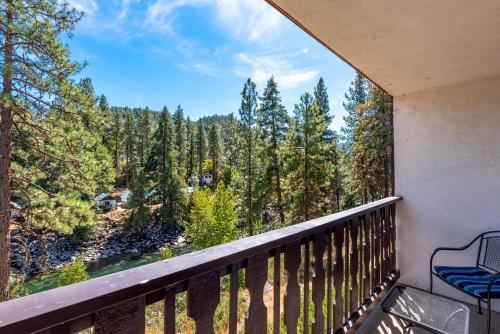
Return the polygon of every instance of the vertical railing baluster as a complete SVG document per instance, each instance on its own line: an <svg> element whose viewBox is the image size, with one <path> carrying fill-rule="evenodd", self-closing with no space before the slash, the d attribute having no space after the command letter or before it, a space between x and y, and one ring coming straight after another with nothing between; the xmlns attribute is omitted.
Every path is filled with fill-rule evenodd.
<svg viewBox="0 0 500 334"><path fill-rule="evenodd" d="M387 277L391 270L390 259L390 224L389 207L384 207L384 217L383 232L384 238L383 236L384 244L384 267L383 278Z"/></svg>
<svg viewBox="0 0 500 334"><path fill-rule="evenodd" d="M188 316L189 316L195 321L195 334L209 334L214 333L214 315L217 307L220 301L220 277L218 272L214 271L207 274L203 274L189 279L187 297Z"/></svg>
<svg viewBox="0 0 500 334"><path fill-rule="evenodd" d="M175 334L176 330L175 321L176 314L175 313L175 305L176 301L175 300L176 296L175 292L175 288L167 288L165 295L164 304L164 326L165 334Z"/></svg>
<svg viewBox="0 0 500 334"><path fill-rule="evenodd" d="M350 272L351 281L350 302L351 306L350 310L351 316L357 311L359 306L358 293L358 234L359 218L357 217L351 221L351 249Z"/></svg>
<svg viewBox="0 0 500 334"><path fill-rule="evenodd" d="M237 334L238 312L238 301L239 279L239 264L233 264L231 269L230 278L229 315L229 334Z"/></svg>
<svg viewBox="0 0 500 334"><path fill-rule="evenodd" d="M377 286L381 284L381 269L380 267L381 263L380 259L381 247L381 242L380 238L381 234L380 227L381 216L377 210L375 210L374 213L375 217L374 221L375 225L375 270L376 284Z"/></svg>
<svg viewBox="0 0 500 334"><path fill-rule="evenodd" d="M391 217L391 264L392 270L395 270L397 265L396 260L396 207L395 203L390 205Z"/></svg>
<svg viewBox="0 0 500 334"><path fill-rule="evenodd" d="M145 332L145 296L141 296L123 302L102 310L100 310L94 313L95 324L94 329L94 334L103 334L114 333L118 334L123 333L135 333L139 334Z"/></svg>
<svg viewBox="0 0 500 334"><path fill-rule="evenodd" d="M370 257L371 253L370 230L370 216L365 214L363 217L363 226L364 230L363 234L364 240L364 251L363 260L364 264L363 273L363 280L364 298L364 302L370 297L371 291L370 283L371 283Z"/></svg>
<svg viewBox="0 0 500 334"><path fill-rule="evenodd" d="M303 334L309 334L309 293L310 259L310 247L309 240L308 238L304 246L304 267L303 302Z"/></svg>
<svg viewBox="0 0 500 334"><path fill-rule="evenodd" d="M267 252L248 258L248 264L246 272L246 286L250 294L250 304L248 310L248 314L245 323L245 333L258 334L267 334L267 309L264 303L264 288L267 280L268 270L268 257Z"/></svg>
<svg viewBox="0 0 500 334"><path fill-rule="evenodd" d="M334 321L336 330L342 327L343 323L344 308L343 304L344 296L343 297L344 268L343 245L345 229L343 225L339 225L335 227L334 241L335 247L335 264L334 275L335 297L335 317Z"/></svg>
<svg viewBox="0 0 500 334"><path fill-rule="evenodd" d="M371 283L370 292L373 292L377 285L376 266L376 238L375 219L376 215L375 211L371 211L373 212L370 212L370 244L371 254L370 261Z"/></svg>
<svg viewBox="0 0 500 334"><path fill-rule="evenodd" d="M333 260L332 255L332 230L328 230L327 239L327 310L326 314L327 320L327 332L328 334L332 333L332 322L333 318L332 309L332 263Z"/></svg>
<svg viewBox="0 0 500 334"><path fill-rule="evenodd" d="M299 241L288 244L284 258L285 262L285 269L287 272L287 283L284 301L285 323L287 333L292 334L296 334L298 321L300 314L300 288L298 280L298 271L300 266L301 254L301 246Z"/></svg>
<svg viewBox="0 0 500 334"><path fill-rule="evenodd" d="M325 322L323 310L323 302L325 295L325 270L323 262L326 243L326 236L324 232L320 232L315 234L313 246L314 264L314 272L312 282L312 298L314 306L314 317L312 327L312 334L324 334L324 324Z"/></svg>
<svg viewBox="0 0 500 334"><path fill-rule="evenodd" d="M280 248L275 249L274 262L274 274L273 303L273 330L274 334L280 334L280 306L281 286L280 282L281 274L281 257Z"/></svg>
<svg viewBox="0 0 500 334"><path fill-rule="evenodd" d="M344 292L343 290L344 298L344 318L345 316L344 322L348 319L351 307L350 306L351 300L350 296L351 288L350 266L350 227L351 223L349 221L344 224L345 228L344 229L345 236L344 243L344 253L343 255L345 264L343 269L344 279Z"/></svg>

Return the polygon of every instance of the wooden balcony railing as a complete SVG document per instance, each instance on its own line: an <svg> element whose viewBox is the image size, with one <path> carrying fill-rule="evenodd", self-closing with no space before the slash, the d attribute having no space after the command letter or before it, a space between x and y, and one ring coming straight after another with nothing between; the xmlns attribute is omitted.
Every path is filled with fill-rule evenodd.
<svg viewBox="0 0 500 334"><path fill-rule="evenodd" d="M0 333L73 333L93 326L95 333L145 333L145 306L164 299L164 333L175 333L176 295L187 290L187 314L193 319L197 333L214 333L214 314L219 304L221 291L221 277L229 275L229 334L237 334L237 326L244 327L245 333L263 334L272 329L273 333L280 333L280 326L285 327L288 333L330 333L334 330L341 331L359 315L388 278L395 277L395 204L402 198L390 197L366 205L284 228L162 261L64 287L0 303ZM247 313L243 323L238 314L239 276L243 271L249 300ZM269 320L264 297L267 292L273 296L273 314ZM268 266L273 262L272 291L264 288L268 279Z"/></svg>

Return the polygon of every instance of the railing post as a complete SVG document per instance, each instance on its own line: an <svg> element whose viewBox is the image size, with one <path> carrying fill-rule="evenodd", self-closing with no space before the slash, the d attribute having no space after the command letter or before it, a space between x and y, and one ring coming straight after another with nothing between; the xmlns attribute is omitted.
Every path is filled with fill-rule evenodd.
<svg viewBox="0 0 500 334"><path fill-rule="evenodd" d="M209 334L214 333L214 317L215 311L220 301L220 277L218 271L214 271L209 273L194 277L189 280L188 295L188 315L195 321L196 334Z"/></svg>
<svg viewBox="0 0 500 334"><path fill-rule="evenodd" d="M325 249L325 232L320 232L315 234L313 247L314 261L314 271L312 283L312 298L314 305L314 316L312 328L312 334L324 334L324 326L323 301L325 294L325 269L323 264L323 260Z"/></svg>
<svg viewBox="0 0 500 334"><path fill-rule="evenodd" d="M245 322L245 333L254 334L267 334L267 309L264 303L263 294L264 296L264 288L267 280L268 268L268 257L267 252L248 258L248 265L246 273L246 287L248 288L250 295L250 303L247 318Z"/></svg>

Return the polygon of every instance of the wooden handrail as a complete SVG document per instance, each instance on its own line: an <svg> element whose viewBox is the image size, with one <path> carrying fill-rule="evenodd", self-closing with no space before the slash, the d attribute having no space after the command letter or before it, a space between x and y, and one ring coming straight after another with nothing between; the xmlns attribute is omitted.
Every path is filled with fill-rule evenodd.
<svg viewBox="0 0 500 334"><path fill-rule="evenodd" d="M233 264L237 263L241 266L247 266L250 258L254 266L256 256L262 254L269 256L286 251L288 245L310 243L319 235L330 234L336 226L343 226L348 222L356 220L388 207L393 207L402 197L389 197L365 205L280 229L249 237L169 259L63 287L0 303L0 333L28 333L48 329L65 324L64 331L69 333L94 325L96 321L96 312L138 297L144 297L144 303L149 304L165 297L166 290L180 285L180 291L186 289L190 279L217 271L222 275L230 273ZM389 259L386 264L382 263L379 269L389 269Z"/></svg>

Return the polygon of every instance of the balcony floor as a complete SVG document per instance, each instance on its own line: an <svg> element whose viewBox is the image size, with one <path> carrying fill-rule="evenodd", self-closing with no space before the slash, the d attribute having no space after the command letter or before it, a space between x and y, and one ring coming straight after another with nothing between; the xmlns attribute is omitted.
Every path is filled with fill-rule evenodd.
<svg viewBox="0 0 500 334"><path fill-rule="evenodd" d="M383 312L380 305L376 305L372 311L356 332L358 334L404 334L403 328L404 324L398 319ZM483 306L483 315L478 314L478 310L477 305L466 304L470 307L470 323L469 334L479 334L486 333L487 320L486 311ZM500 313L492 312L492 322L491 333L500 333ZM419 334L428 334L429 332L419 328L412 328L410 332L406 333Z"/></svg>

